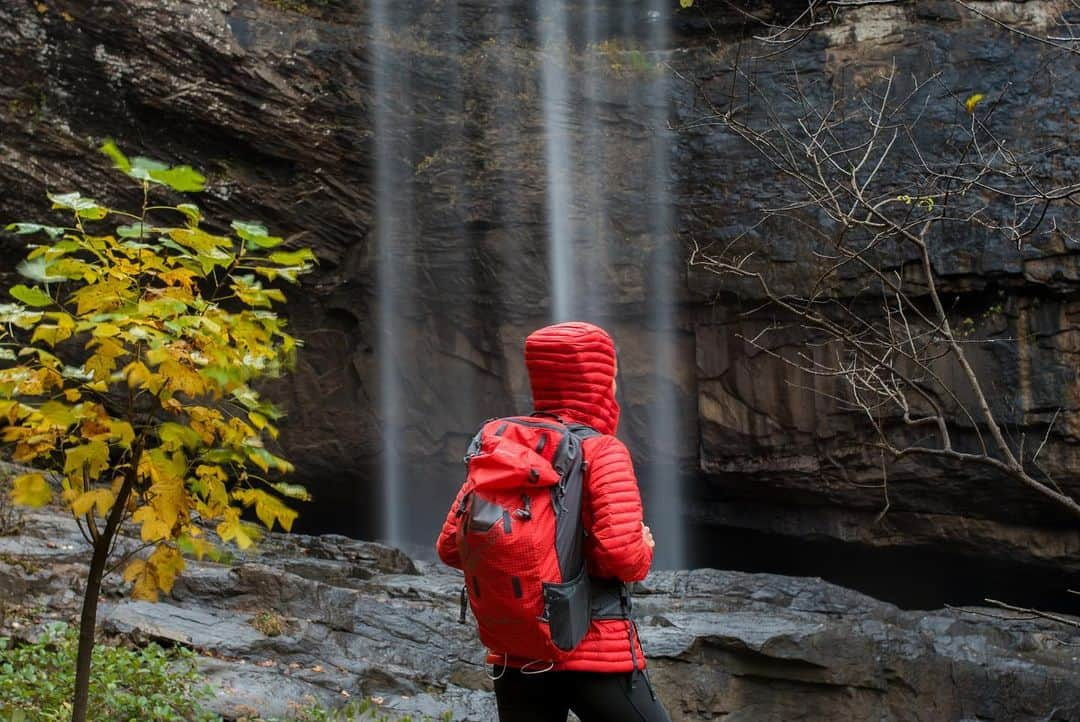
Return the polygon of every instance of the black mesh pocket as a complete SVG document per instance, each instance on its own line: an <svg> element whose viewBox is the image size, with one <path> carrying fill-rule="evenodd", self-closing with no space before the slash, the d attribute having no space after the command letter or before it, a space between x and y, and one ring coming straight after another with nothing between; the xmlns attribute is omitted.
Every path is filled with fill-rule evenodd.
<svg viewBox="0 0 1080 722"><path fill-rule="evenodd" d="M556 647L565 651L573 650L580 642L587 632L590 624L590 580L583 567L575 579L559 584L544 583L543 587L546 613L552 640Z"/></svg>
<svg viewBox="0 0 1080 722"><path fill-rule="evenodd" d="M470 517L468 523L468 530L474 532L486 532L503 520L504 510L501 506L489 501L478 494L473 494Z"/></svg>

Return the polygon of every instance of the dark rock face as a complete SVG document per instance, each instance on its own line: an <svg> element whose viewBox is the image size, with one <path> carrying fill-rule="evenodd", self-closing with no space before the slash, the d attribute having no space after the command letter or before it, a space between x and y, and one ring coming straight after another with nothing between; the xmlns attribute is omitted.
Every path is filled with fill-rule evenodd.
<svg viewBox="0 0 1080 722"><path fill-rule="evenodd" d="M637 50L648 37L644 5L600 3L603 50L572 57L569 120L575 150L603 172L574 180L589 190L567 209L582 230L575 242L591 294L588 315L610 329L619 342L625 437L641 463L671 458L692 476L685 505L698 538L696 561L745 567L739 539L758 538L759 564L773 568L799 556L810 574L839 573L820 553L840 543L870 567L883 551L916 555L949 551L955 570L989 555L1009 574L1026 567L1049 588L1079 579L1077 525L984 470L913 462L890 471L890 512L880 521L879 460L858 443L865 437L859 419L830 406L789 369L749 349L736 335L748 331L738 312L757 303L753 292L685 267L685 241L723 242L789 191L745 147L713 125L691 127L671 138L674 234L650 235L649 144L657 132L648 92L660 58L718 99L732 86L725 63L744 27L742 17L722 8L674 14L673 48ZM295 377L271 390L290 410L281 443L319 502L300 517L312 527L375 535L383 425L379 413L376 248L373 42L368 4L347 0L282 4L271 0L60 0L48 3L14 0L0 4L0 169L4 220L46 218L44 190L116 189L116 177L88 149L108 135L130 150L203 167L212 181L202 203L215 218L256 217L318 252L321 266L287 309L295 332L307 342ZM396 292L409 299L393 330L401 351L394 370L405 389L404 455L416 530L434 530L460 478L459 460L472 430L485 418L527 408L528 394L520 352L523 337L548 318L544 144L535 17L530 5L461 1L393 5L396 31L378 40L384 64L399 83L387 93L391 172L403 182L394 206L409 210L394 236L403 271ZM1011 86L997 115L1008 135L1064 145L1075 135L1078 85L1064 80L1076 61L976 20L950 3L923 3L917 7L865 8L812 35L762 72L763 82L776 82L791 68L826 83L867 83L894 59L906 74L941 71L950 86L966 91ZM1073 294L1079 270L1072 242L1052 235L1034 238L1023 252L978 236L950 238L937 258L949 288L967 299L1001 293L1001 313L981 319L1006 337L1035 336L1023 355L1009 347L973 353L1016 433L1040 439L1051 414L1061 411L1045 453L1059 482L1077 492L1077 399ZM672 387L687 431L677 448L657 450L647 444L656 336L678 350ZM760 248L781 277L797 282L809 248L796 228L771 233ZM678 282L676 330L661 334L649 328L650 301L664 276ZM675 128L701 116L695 83L672 81L670 115ZM998 3L1022 27L1041 28L1055 16L1056 3ZM1076 176L1075 158L1054 152L1039 173L1061 180ZM775 19L799 14L802 3L755 3L753 11ZM662 243L679 247L675 266L654 270ZM22 240L5 238L0 252L11 261L23 253ZM928 112L944 124L945 104ZM581 69L596 63L590 86Z"/></svg>
<svg viewBox="0 0 1080 722"><path fill-rule="evenodd" d="M654 686L676 722L723 719L765 722L799 719L841 722L1005 719L1020 722L1075 719L1080 713L1080 681L1075 673L1076 629L1052 622L1009 617L1007 613L977 608L908 612L817 579L699 569L691 572L656 572L637 586L635 610ZM226 715L279 716L313 698L333 707L360 695L377 698L384 709L401 714L450 714L453 720L489 722L495 717L490 683L473 627L456 623L460 574L439 564L414 563L394 549L341 537L274 536L269 534L259 551L241 555L234 567L191 561L170 597L157 604L124 600L117 577L107 579L102 630L138 642L158 640L192 647L201 652L199 667L219 689L213 706ZM85 566L85 548L68 517L55 511L27 514L20 536L0 537L0 595L7 613L0 635L33 636L36 627L25 616L71 618L78 592L74 570ZM259 615L278 614L278 629L260 628ZM137 530L122 543L137 546Z"/></svg>

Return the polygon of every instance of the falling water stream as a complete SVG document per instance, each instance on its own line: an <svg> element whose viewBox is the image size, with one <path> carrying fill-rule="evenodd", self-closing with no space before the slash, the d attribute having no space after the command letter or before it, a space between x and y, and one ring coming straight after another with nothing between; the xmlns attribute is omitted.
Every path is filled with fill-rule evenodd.
<svg viewBox="0 0 1080 722"><path fill-rule="evenodd" d="M569 76L570 50L567 35L566 0L539 0L539 15L541 27L543 122L545 131L546 189L548 220L548 263L550 270L550 315L553 322L573 320L579 312L578 301L578 285L575 278L574 229L572 204L575 190L570 161L571 143L569 128Z"/></svg>
<svg viewBox="0 0 1080 722"><path fill-rule="evenodd" d="M508 33L510 14L502 8L492 18L496 43L521 42L523 36L532 37L538 62L533 80L541 103L530 110L542 128L546 238L530 239L546 248L548 319L556 321L584 319L612 328L627 322L639 324L647 345L649 371L633 391L648 408L647 434L632 445L646 506L646 517L658 541L656 567L681 567L686 557L680 477L676 451L682 432L677 412L675 314L677 270L669 169L671 136L667 129L669 81L663 62L670 40L668 4L662 0L642 0L612 6L597 0L535 0L529 17L535 28L522 34ZM406 472L404 432L415 425L406 412L416 388L404 386L400 368L407 350L398 331L411 311L421 311L406 237L416 235L413 178L401 160L412 158L416 140L409 135L408 120L397 116L411 110L407 61L394 55L385 39L403 30L400 12L390 0L374 0L372 7L372 68L374 84L378 333L379 403L385 450L381 472L382 538L395 543L429 544L432 531L426 521L418 527L403 505L426 500L434 486ZM634 64L638 73L627 100L635 130L630 136L633 148L612 147L602 114L610 91L604 71L615 64ZM646 302L631 309L616 301L619 279L610 264L629 237L647 237L648 258L643 272ZM607 160L621 155L642 159L636 168L649 177L632 179L647 195L631 202L644 210L643 228L618 228L609 217L624 182L613 178ZM509 184L498 190L497 217L524 210L514 196L517 185ZM441 112L467 112L461 101L461 77L456 88L447 88ZM438 46L460 55L459 31L451 29ZM459 158L453 182L465 187L467 159ZM492 115L495 123L518 122L502 106ZM514 131L498 128L488 132L493 138L518 137ZM461 253L470 253L463 220ZM513 240L502 256L516 254L518 239ZM508 79L500 76L490 81L501 89ZM448 16L458 23L457 4ZM601 48L603 41L614 38L617 43ZM457 481L438 480L446 487Z"/></svg>
<svg viewBox="0 0 1080 722"><path fill-rule="evenodd" d="M397 180L394 159L395 149L391 128L397 120L391 110L391 93L403 80L391 58L386 37L394 26L391 11L395 4L389 0L374 0L372 7L372 36L368 43L373 52L372 66L373 70L375 151L375 223L377 263L377 350L379 409L384 431L380 489L382 538L394 542L404 541L401 509L406 480L402 471L402 436L404 404L404 390L399 376L397 359L401 357L400 336L395 332L402 316L399 294L405 269L397 256L396 242L402 217L399 212Z"/></svg>
<svg viewBox="0 0 1080 722"><path fill-rule="evenodd" d="M676 392L675 289L678 255L674 249L670 157L671 135L668 129L668 111L670 92L670 74L660 61L670 44L669 5L665 0L650 0L648 9L649 45L654 51L652 78L646 90L647 115L651 142L649 157L650 234L655 244L648 285L653 364L651 397L653 401L649 427L650 455L645 476L648 506L657 539L664 542L657 547L654 563L660 568L684 568L686 559L686 537L682 515L683 489L677 454L678 443L687 430L680 427Z"/></svg>

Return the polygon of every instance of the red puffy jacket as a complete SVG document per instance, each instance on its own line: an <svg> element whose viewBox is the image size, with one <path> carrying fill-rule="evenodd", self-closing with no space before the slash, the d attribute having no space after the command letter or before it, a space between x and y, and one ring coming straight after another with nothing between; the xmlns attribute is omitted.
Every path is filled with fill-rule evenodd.
<svg viewBox="0 0 1080 722"><path fill-rule="evenodd" d="M583 521L586 529L585 554L590 576L632 582L645 578L652 562L652 549L645 544L642 532L642 505L629 451L615 436L620 412L612 385L617 371L615 346L609 335L597 326L577 321L545 327L531 334L526 340L525 353L535 410L556 414L566 420L587 424L602 434L583 441L584 455L588 465L584 481ZM587 634L568 659L556 665L554 669L597 672L626 672L646 665L635 631L628 620L594 620ZM449 512L437 542L437 553L446 564L461 569L457 546L457 508L460 501L460 492ZM532 660L507 658L498 650L489 650L488 663L519 668Z"/></svg>

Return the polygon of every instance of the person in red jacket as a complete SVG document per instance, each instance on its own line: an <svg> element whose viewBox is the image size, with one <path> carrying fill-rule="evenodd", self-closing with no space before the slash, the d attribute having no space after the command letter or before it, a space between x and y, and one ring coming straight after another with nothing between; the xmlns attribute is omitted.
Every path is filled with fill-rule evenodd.
<svg viewBox="0 0 1080 722"><path fill-rule="evenodd" d="M585 322L568 322L542 328L527 336L525 354L535 410L592 427L601 434L583 440L583 454L587 464L582 515L585 532L585 556L589 575L600 582L608 580L626 593L624 584L645 579L653 558L654 539L643 519L642 504L630 455L624 444L615 437L620 411L616 398L617 357L614 342L603 329ZM500 722L565 722L570 709L584 722L669 722L669 717L657 698L645 672L646 663L633 621L628 618L593 619L584 639L564 661L537 670L531 660L515 658L490 649L487 661L492 665ZM457 516L452 506L436 543L439 558L451 567L462 568L457 548ZM623 604L629 617L628 595Z"/></svg>

